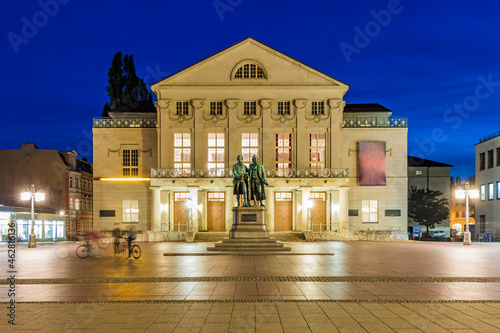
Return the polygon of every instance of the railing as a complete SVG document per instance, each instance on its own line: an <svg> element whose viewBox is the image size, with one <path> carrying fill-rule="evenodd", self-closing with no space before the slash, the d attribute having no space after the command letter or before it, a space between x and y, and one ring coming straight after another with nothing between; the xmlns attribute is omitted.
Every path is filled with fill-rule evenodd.
<svg viewBox="0 0 500 333"><path fill-rule="evenodd" d="M407 118L394 118L390 117L385 120L375 117L358 117L354 118L343 118L343 127L349 128L360 127L407 127Z"/></svg>
<svg viewBox="0 0 500 333"><path fill-rule="evenodd" d="M479 143L482 143L483 142L494 138L500 136L500 131L496 131L498 132L495 132L484 137L480 138Z"/></svg>
<svg viewBox="0 0 500 333"><path fill-rule="evenodd" d="M93 118L93 127L96 128L157 128L157 119L125 119L103 118Z"/></svg>
<svg viewBox="0 0 500 333"><path fill-rule="evenodd" d="M348 178L348 168L323 168L321 169L276 169L266 170L266 176L270 178ZM197 178L224 178L233 177L232 168L218 169L186 169L164 168L151 168L151 178L176 178L180 177Z"/></svg>

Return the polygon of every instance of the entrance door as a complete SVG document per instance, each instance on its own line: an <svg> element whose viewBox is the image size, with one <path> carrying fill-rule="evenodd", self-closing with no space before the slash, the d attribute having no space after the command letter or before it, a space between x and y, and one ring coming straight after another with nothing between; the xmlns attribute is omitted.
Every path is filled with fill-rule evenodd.
<svg viewBox="0 0 500 333"><path fill-rule="evenodd" d="M174 221L172 231L181 232L187 232L187 226L189 215L188 209L186 205L186 201L189 197L189 192L174 192Z"/></svg>
<svg viewBox="0 0 500 333"><path fill-rule="evenodd" d="M289 231L293 230L293 209L292 192L275 192L275 206L274 204L275 212L275 231Z"/></svg>
<svg viewBox="0 0 500 333"><path fill-rule="evenodd" d="M310 199L314 201L314 204L311 210L311 215L313 227L313 231L326 231L326 192L310 192Z"/></svg>
<svg viewBox="0 0 500 333"><path fill-rule="evenodd" d="M225 218L225 192L208 192L207 211L207 225L209 231L226 231Z"/></svg>

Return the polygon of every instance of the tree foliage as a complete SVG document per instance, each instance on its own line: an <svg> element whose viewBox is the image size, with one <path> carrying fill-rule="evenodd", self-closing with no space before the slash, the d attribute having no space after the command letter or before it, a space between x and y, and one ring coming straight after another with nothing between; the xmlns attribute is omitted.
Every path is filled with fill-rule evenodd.
<svg viewBox="0 0 500 333"><path fill-rule="evenodd" d="M408 217L417 223L426 226L428 236L429 232L429 228L433 229L436 225L449 218L448 200L442 197L443 193L442 192L411 186L408 197Z"/></svg>
<svg viewBox="0 0 500 333"><path fill-rule="evenodd" d="M105 103L103 107L103 117L108 117L108 112L121 106L126 105L131 109L135 109L140 104L145 104L154 108L152 94L148 90L147 86L143 79L139 78L136 73L134 62L133 55L128 55L122 56L122 52L117 52L114 57L108 72L108 85L106 89L107 90L110 101Z"/></svg>

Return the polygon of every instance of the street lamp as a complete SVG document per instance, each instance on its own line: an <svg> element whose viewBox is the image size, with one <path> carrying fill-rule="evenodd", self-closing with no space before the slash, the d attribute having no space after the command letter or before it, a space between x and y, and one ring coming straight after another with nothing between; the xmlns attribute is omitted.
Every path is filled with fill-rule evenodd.
<svg viewBox="0 0 500 333"><path fill-rule="evenodd" d="M36 237L34 233L34 201L43 201L45 198L45 194L42 190L36 191L35 190L35 185L31 185L30 189L28 189L24 190L21 194L21 200L30 200L31 198L31 231L29 237L28 248L35 248L36 246Z"/></svg>
<svg viewBox="0 0 500 333"><path fill-rule="evenodd" d="M307 231L311 232L313 231L312 218L311 214L311 210L314 205L314 201L310 198L306 200L307 216Z"/></svg>
<svg viewBox="0 0 500 333"><path fill-rule="evenodd" d="M469 227L469 196L471 199L475 199L479 197L479 193L477 190L470 188L469 182L466 182L464 189L459 188L455 191L455 195L457 199L466 199L466 231L464 232L463 245L471 245L471 235Z"/></svg>

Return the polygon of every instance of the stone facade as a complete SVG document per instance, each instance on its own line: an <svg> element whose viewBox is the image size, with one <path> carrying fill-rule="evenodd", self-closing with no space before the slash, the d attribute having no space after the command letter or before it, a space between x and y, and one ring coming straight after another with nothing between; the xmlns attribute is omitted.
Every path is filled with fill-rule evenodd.
<svg viewBox="0 0 500 333"><path fill-rule="evenodd" d="M244 155L244 163L250 163L251 155L257 155L265 168L269 185L266 189L266 221L269 231L319 231L328 233L370 230L385 230L406 233L407 223L407 130L405 118L391 118L393 112L377 104L346 105L343 99L349 86L253 39L248 38L152 85L152 89L157 98L157 114L110 113L111 119L94 119L94 215L103 229L110 229L115 222L136 225L138 229L155 233L195 231L230 231L232 223L232 207L237 206L232 190L232 166L240 155ZM358 172L359 157L358 144L364 142L385 142L384 163L385 185L360 186ZM371 220L367 221L363 209L371 209Z"/></svg>

